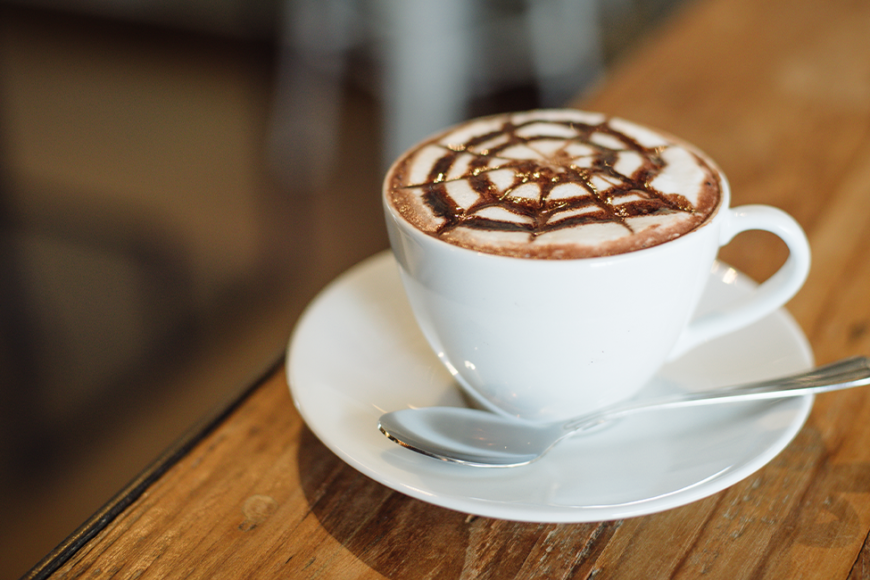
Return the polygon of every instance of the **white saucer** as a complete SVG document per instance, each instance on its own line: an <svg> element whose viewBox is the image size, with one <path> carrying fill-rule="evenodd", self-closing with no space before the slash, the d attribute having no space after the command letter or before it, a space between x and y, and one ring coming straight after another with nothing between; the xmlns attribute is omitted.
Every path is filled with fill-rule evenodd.
<svg viewBox="0 0 870 580"><path fill-rule="evenodd" d="M745 403L647 413L623 419L602 430L565 441L540 460L524 467L501 469L476 468L441 462L397 446L380 433L377 427L380 414L407 407L442 405L465 406L459 389L431 351L416 326L402 290L394 259L384 252L361 263L334 281L310 304L296 328L288 348L287 371L292 396L304 420L320 440L344 461L374 480L403 493L440 506L477 515L512 520L546 522L579 522L617 519L648 514L684 505L715 493L743 479L773 459L794 438L812 408L812 396L775 402ZM669 365L644 390L657 391L696 390L796 372L812 367L813 354L801 330L783 309L750 327L702 346ZM714 268L700 309L709 309L748 292L755 285L733 269L718 263Z"/></svg>

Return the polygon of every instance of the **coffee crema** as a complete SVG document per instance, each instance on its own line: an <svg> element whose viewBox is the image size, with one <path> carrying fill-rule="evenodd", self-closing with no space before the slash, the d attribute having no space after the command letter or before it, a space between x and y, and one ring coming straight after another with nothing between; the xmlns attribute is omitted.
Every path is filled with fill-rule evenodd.
<svg viewBox="0 0 870 580"><path fill-rule="evenodd" d="M718 209L723 185L718 171L687 145L662 134L615 117L569 109L558 109L496 115L468 121L421 143L401 156L389 171L384 185L387 202L409 223L429 235L461 247L492 254L534 259L568 259L613 255L642 249L672 240L705 224Z"/></svg>

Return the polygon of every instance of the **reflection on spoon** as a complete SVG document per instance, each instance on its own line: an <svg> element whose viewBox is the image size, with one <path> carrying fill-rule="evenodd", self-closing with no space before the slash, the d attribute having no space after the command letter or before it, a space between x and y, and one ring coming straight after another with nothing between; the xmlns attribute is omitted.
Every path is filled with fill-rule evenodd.
<svg viewBox="0 0 870 580"><path fill-rule="evenodd" d="M637 401L631 400L591 414L556 423L534 423L469 408L439 407L400 410L381 415L378 426L381 432L396 443L425 455L446 461L481 467L510 467L524 465L538 459L564 438L615 418L639 412L711 404L791 397L851 388L870 384L870 358L854 357L791 376L741 385Z"/></svg>

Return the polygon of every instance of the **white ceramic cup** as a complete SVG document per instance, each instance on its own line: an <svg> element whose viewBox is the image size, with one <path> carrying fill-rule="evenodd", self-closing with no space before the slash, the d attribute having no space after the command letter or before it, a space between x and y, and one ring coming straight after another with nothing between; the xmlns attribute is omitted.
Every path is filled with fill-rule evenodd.
<svg viewBox="0 0 870 580"><path fill-rule="evenodd" d="M599 409L635 395L666 361L678 357L698 344L753 323L786 303L800 289L809 271L810 251L804 232L790 215L769 206L750 205L729 209L730 187L720 170L722 185L720 204L716 214L701 227L661 245L613 256L563 260L527 259L488 254L462 248L423 233L403 219L383 197L389 236L405 289L418 324L435 353L459 383L472 397L491 410L531 420L547 421L568 418ZM748 297L698 320L690 320L706 285L719 248L745 230L766 230L779 236L790 248L787 263Z"/></svg>

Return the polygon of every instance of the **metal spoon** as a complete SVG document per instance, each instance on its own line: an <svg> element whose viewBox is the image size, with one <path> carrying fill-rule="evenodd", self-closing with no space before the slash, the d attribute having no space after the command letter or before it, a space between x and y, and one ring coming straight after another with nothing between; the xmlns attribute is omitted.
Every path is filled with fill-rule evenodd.
<svg viewBox="0 0 870 580"><path fill-rule="evenodd" d="M539 458L564 438L615 418L643 411L721 403L783 398L844 389L870 384L870 358L854 357L791 376L741 385L643 400L631 400L591 414L556 423L544 424L525 421L469 408L439 407L408 409L387 413L380 417L379 428L384 435L404 447L441 460L481 467L511 467L527 464Z"/></svg>

